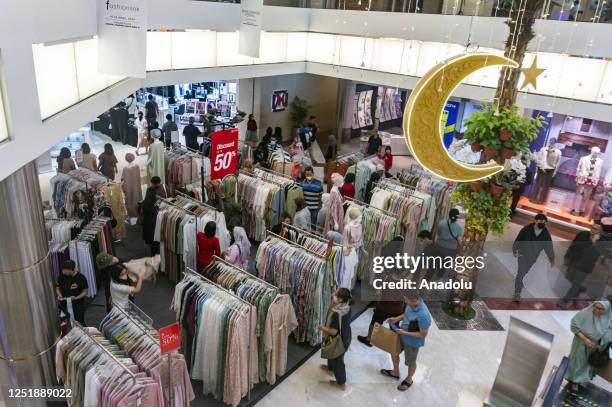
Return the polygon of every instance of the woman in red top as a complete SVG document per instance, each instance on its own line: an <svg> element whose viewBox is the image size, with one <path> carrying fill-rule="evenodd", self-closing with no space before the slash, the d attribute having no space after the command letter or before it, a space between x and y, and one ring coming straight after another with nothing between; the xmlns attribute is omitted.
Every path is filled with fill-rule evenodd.
<svg viewBox="0 0 612 407"><path fill-rule="evenodd" d="M353 184L355 180L355 175L352 173L348 173L350 174L346 174L341 190L341 195L345 198L354 199L355 195L355 188Z"/></svg>
<svg viewBox="0 0 612 407"><path fill-rule="evenodd" d="M198 271L202 273L202 270L213 262L213 255L220 256L221 254L219 241L217 237L215 237L216 231L216 223L213 221L209 221L205 226L204 233L200 232L197 233L197 242L198 246L197 261Z"/></svg>
<svg viewBox="0 0 612 407"><path fill-rule="evenodd" d="M391 176L390 172L389 172L393 165L393 158L392 151L390 146L386 146L385 150L384 159L384 167L385 173L387 177L391 177Z"/></svg>

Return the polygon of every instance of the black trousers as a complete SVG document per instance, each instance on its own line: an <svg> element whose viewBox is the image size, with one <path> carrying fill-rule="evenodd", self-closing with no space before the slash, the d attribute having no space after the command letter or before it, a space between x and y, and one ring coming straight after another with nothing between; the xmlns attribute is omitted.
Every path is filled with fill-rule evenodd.
<svg viewBox="0 0 612 407"><path fill-rule="evenodd" d="M337 383L341 385L346 383L346 370L344 361L344 357L345 353L342 354L342 355L334 359L328 359L328 367L334 374Z"/></svg>
<svg viewBox="0 0 612 407"><path fill-rule="evenodd" d="M82 325L85 326L84 313L85 315L85 304L83 299L75 301L72 302L72 308L74 316L74 319ZM59 308L67 314L68 314L67 300L63 300L59 302Z"/></svg>
<svg viewBox="0 0 612 407"><path fill-rule="evenodd" d="M511 213L514 214L518 205L520 198L524 191L524 189L523 188L519 188L517 189L513 189L512 192L512 198L511 205L510 210L511 208Z"/></svg>
<svg viewBox="0 0 612 407"><path fill-rule="evenodd" d="M525 256L520 256L518 259L518 268L517 275L515 281L515 296L520 296L524 285L523 280L537 260L537 257L534 258Z"/></svg>
<svg viewBox="0 0 612 407"><path fill-rule="evenodd" d="M127 144L128 142L128 128L127 124L123 125L120 125L118 129L119 133L119 137L120 141L124 144Z"/></svg>
<svg viewBox="0 0 612 407"><path fill-rule="evenodd" d="M151 253L151 255L152 257L158 254L160 254L160 244L161 243L153 241L155 242L150 243Z"/></svg>

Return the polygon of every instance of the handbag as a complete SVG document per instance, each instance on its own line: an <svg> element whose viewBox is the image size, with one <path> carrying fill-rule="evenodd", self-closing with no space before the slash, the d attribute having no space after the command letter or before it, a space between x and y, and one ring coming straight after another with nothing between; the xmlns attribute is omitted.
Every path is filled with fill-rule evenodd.
<svg viewBox="0 0 612 407"><path fill-rule="evenodd" d="M325 359L334 359L342 355L346 351L342 339L341 331L342 325L342 316L338 313L339 319L339 328L337 334L334 336L327 335L323 342L321 346L321 357Z"/></svg>
<svg viewBox="0 0 612 407"><path fill-rule="evenodd" d="M371 344L382 350L387 352L393 355L399 355L402 350L402 346L400 340L400 336L394 332L390 329L385 327L378 323L375 323L372 333L371 340Z"/></svg>
<svg viewBox="0 0 612 407"><path fill-rule="evenodd" d="M456 248L457 255L461 255L461 249L462 249L458 239L453 233L450 224L450 223L447 219L447 226L450 234L457 243L457 250Z"/></svg>
<svg viewBox="0 0 612 407"><path fill-rule="evenodd" d="M591 353L588 358L588 364L595 368L600 368L606 366L609 362L609 352L610 342L601 350L596 350Z"/></svg>

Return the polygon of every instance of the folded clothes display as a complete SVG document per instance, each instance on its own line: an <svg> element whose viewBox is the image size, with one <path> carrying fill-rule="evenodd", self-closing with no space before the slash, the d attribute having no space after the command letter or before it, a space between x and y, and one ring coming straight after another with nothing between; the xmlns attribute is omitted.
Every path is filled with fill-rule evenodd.
<svg viewBox="0 0 612 407"><path fill-rule="evenodd" d="M165 405L161 387L157 380L140 371L139 366L118 346L109 342L96 328L87 328L75 327L57 343L55 354L56 375L66 388L72 390L71 396L68 400L68 405L72 407L109 407L138 406L161 407Z"/></svg>
<svg viewBox="0 0 612 407"><path fill-rule="evenodd" d="M117 307L113 307L100 324L100 329L106 338L126 353L136 364L141 372L154 379L163 391L163 406L188 407L195 396L184 356L176 351L165 355L161 355L159 339L157 331L147 326L131 315Z"/></svg>
<svg viewBox="0 0 612 407"><path fill-rule="evenodd" d="M257 310L254 306L194 272L188 272L176 286L171 308L176 312L176 316L181 328L181 345L193 379L202 381L202 390L204 394L212 394L215 399L234 406L238 405L242 399L259 380L256 331L257 321Z"/></svg>
<svg viewBox="0 0 612 407"><path fill-rule="evenodd" d="M294 334L296 342L308 342L314 346L322 342L322 334L318 328L326 323L326 314L330 304L333 282L327 258L305 249L291 242L275 237L271 237L259 245L256 257L256 266L259 277L278 286L282 294L288 294L291 298L298 322L298 326Z"/></svg>
<svg viewBox="0 0 612 407"><path fill-rule="evenodd" d="M289 295L280 295L280 289L260 279L244 270L216 258L216 261L203 271L206 277L255 306L257 310L257 318L256 333L258 341L259 381L272 384L276 382L277 376L281 376L285 373L287 365L287 351L288 337L297 326L297 321Z"/></svg>

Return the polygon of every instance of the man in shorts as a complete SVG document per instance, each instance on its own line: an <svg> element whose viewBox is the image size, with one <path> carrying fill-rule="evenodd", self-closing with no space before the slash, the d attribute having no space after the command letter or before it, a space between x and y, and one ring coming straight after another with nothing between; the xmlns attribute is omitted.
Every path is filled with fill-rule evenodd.
<svg viewBox="0 0 612 407"><path fill-rule="evenodd" d="M407 293L404 299L406 305L403 316L401 315L387 319L387 321L395 332L400 335L402 345L405 359L405 363L408 367L408 374L398 387L398 390L403 391L407 390L413 383L413 377L416 371L417 365L416 361L420 348L424 346L425 342L425 338L428 334L428 330L431 325L431 316L427 307L420 297L418 293L412 291ZM381 374L388 377L399 379L399 363L400 359L399 355L392 355L393 370L382 369Z"/></svg>

